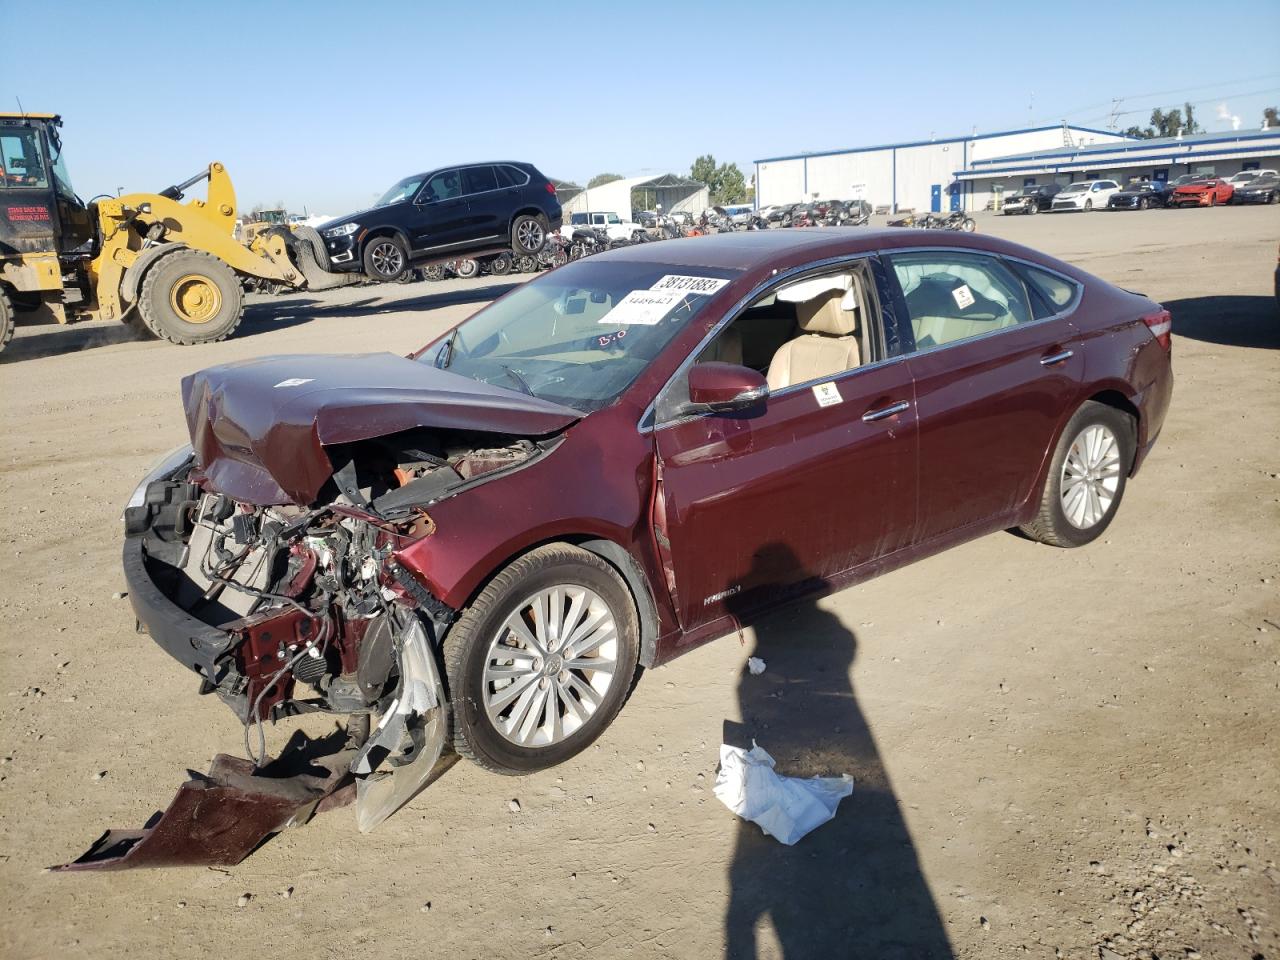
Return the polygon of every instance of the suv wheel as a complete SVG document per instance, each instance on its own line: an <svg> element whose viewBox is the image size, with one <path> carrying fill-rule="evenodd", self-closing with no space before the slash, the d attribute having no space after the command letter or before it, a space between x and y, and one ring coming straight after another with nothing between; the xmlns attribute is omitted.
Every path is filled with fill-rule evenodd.
<svg viewBox="0 0 1280 960"><path fill-rule="evenodd" d="M522 214L516 217L512 224L511 231L512 246L519 252L529 254L538 253L543 247L546 241L549 226L546 218L541 215Z"/></svg>
<svg viewBox="0 0 1280 960"><path fill-rule="evenodd" d="M407 269L408 259L404 246L399 239L393 236L381 236L369 241L364 251L363 262L366 275L374 280L391 281L397 280Z"/></svg>

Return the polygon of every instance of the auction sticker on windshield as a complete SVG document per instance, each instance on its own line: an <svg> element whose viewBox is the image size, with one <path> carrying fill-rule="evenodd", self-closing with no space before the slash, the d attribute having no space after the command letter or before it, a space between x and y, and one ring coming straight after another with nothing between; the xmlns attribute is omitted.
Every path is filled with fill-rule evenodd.
<svg viewBox="0 0 1280 960"><path fill-rule="evenodd" d="M729 283L726 279L707 277L676 275L665 275L653 284L649 289L655 291L674 291L702 295L712 295Z"/></svg>
<svg viewBox="0 0 1280 960"><path fill-rule="evenodd" d="M656 325L679 303L685 299L686 294L678 292L657 292L640 290L631 292L624 297L606 314L597 321L601 324L616 325Z"/></svg>

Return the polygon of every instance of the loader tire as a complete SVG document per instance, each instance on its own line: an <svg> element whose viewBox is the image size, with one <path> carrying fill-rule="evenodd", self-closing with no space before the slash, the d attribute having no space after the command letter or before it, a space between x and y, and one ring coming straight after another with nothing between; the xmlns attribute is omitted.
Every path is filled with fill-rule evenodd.
<svg viewBox="0 0 1280 960"><path fill-rule="evenodd" d="M0 352L9 343L14 334L14 308L6 290L0 286Z"/></svg>
<svg viewBox="0 0 1280 960"><path fill-rule="evenodd" d="M331 265L326 246L318 231L310 226L302 225L297 225L292 229L296 238L310 245L312 249L316 263L326 272L331 272Z"/></svg>
<svg viewBox="0 0 1280 960"><path fill-rule="evenodd" d="M234 271L218 257L201 251L185 249L161 258L148 270L143 280L138 301L138 311L147 328L158 337L183 345L221 341L231 335L240 323L243 312L242 287Z"/></svg>

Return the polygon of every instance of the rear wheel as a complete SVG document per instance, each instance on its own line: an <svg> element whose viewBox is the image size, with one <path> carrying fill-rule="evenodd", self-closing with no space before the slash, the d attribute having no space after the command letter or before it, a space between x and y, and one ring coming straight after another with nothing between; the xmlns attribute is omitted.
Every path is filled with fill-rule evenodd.
<svg viewBox="0 0 1280 960"><path fill-rule="evenodd" d="M404 273L408 266L408 257L402 241L393 236L374 237L366 246L363 255L363 264L366 275L371 279L387 282L396 280Z"/></svg>
<svg viewBox="0 0 1280 960"><path fill-rule="evenodd" d="M519 253L534 254L538 253L545 244L549 228L548 220L540 214L536 215L523 214L516 217L511 226L511 240L513 248Z"/></svg>
<svg viewBox="0 0 1280 960"><path fill-rule="evenodd" d="M158 337L183 345L220 341L231 335L241 321L243 310L242 287L235 273L225 262L209 253L184 248L159 259L147 272L143 280L137 305L139 314L148 329Z"/></svg>
<svg viewBox="0 0 1280 960"><path fill-rule="evenodd" d="M14 334L14 309L10 299L4 288L0 286L0 352L9 343Z"/></svg>
<svg viewBox="0 0 1280 960"><path fill-rule="evenodd" d="M476 276L479 271L479 264L477 260L473 259L462 259L455 262L453 268L456 275L460 278L471 278Z"/></svg>
<svg viewBox="0 0 1280 960"><path fill-rule="evenodd" d="M599 736L620 710L637 669L639 631L637 614L629 590L616 571L602 558L569 544L549 544L519 558L494 577L444 638L443 655L453 709L453 739L456 752L492 771L507 774L527 773L555 765L580 752Z"/></svg>
<svg viewBox="0 0 1280 960"><path fill-rule="evenodd" d="M1128 472L1133 462L1135 442L1135 424L1131 417L1111 407L1091 401L1085 403L1071 418L1060 437L1045 483L1039 512L1034 520L1020 529L1029 536L1046 544L1063 547L1082 546L1097 538L1112 521L1123 496Z"/></svg>

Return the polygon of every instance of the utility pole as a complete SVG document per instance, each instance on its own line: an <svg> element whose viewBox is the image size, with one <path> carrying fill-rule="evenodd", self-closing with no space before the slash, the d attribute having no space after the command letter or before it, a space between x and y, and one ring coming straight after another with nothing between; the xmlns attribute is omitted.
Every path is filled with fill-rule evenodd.
<svg viewBox="0 0 1280 960"><path fill-rule="evenodd" d="M1120 112L1119 108L1123 101L1123 98L1112 98L1112 105L1107 124L1107 129L1114 132L1118 125L1118 119Z"/></svg>

